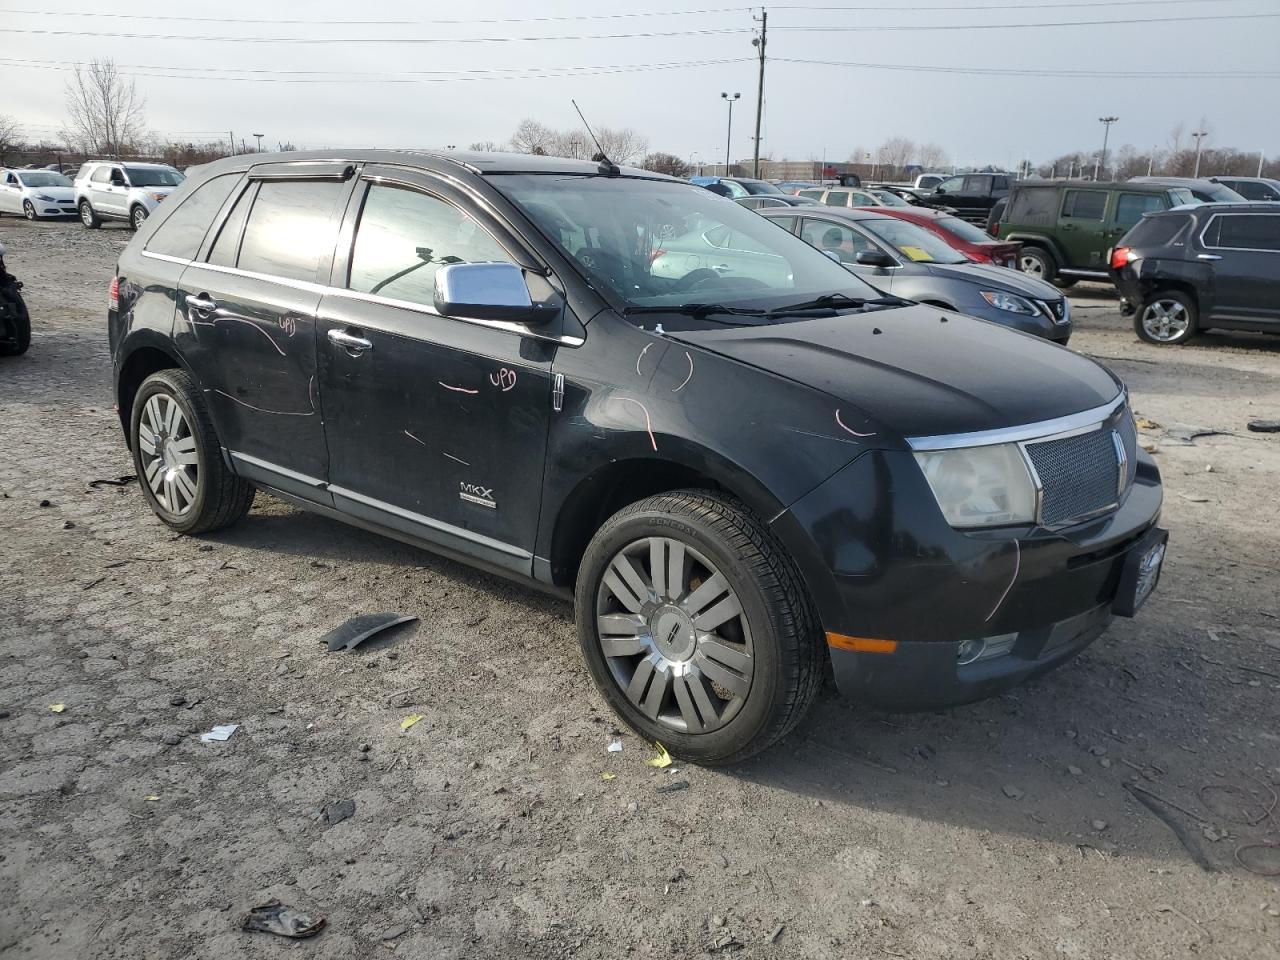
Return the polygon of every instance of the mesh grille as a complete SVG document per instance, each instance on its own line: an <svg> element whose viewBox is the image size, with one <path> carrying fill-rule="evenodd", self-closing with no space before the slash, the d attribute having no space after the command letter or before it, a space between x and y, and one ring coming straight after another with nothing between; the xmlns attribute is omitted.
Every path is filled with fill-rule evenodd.
<svg viewBox="0 0 1280 960"><path fill-rule="evenodd" d="M1120 464L1114 440L1116 432L1109 424L1100 429L1064 438L1027 444L1026 448L1043 487L1041 522L1047 526L1054 526L1102 511L1114 505L1118 498Z"/></svg>

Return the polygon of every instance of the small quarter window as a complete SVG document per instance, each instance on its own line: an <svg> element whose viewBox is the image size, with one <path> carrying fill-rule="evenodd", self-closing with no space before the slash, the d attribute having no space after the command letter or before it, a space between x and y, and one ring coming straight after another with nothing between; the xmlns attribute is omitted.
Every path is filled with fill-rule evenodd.
<svg viewBox="0 0 1280 960"><path fill-rule="evenodd" d="M195 257L213 220L239 179L239 174L226 174L214 178L203 184L181 201L176 210L171 211L148 240L145 248L149 251L188 260Z"/></svg>

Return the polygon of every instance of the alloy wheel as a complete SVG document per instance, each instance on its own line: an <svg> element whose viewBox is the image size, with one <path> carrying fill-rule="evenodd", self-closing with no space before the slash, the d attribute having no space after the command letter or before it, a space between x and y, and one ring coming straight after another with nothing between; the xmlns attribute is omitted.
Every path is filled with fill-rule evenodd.
<svg viewBox="0 0 1280 960"><path fill-rule="evenodd" d="M1045 271L1045 263L1038 257L1024 255L1020 257L1020 265L1021 271L1029 275L1039 278L1043 278Z"/></svg>
<svg viewBox="0 0 1280 960"><path fill-rule="evenodd" d="M23 211L26 218L31 221L35 221L37 218L35 207L30 200L24 202L23 207Z"/></svg>
<svg viewBox="0 0 1280 960"><path fill-rule="evenodd" d="M1185 305L1176 300L1154 300L1146 306L1142 314L1141 321L1144 329L1152 339L1163 342L1172 342L1182 338L1188 330L1190 323L1190 317Z"/></svg>
<svg viewBox="0 0 1280 960"><path fill-rule="evenodd" d="M81 220L85 226L92 227L94 220L94 215L91 207L87 202L81 204L79 208Z"/></svg>
<svg viewBox="0 0 1280 960"><path fill-rule="evenodd" d="M132 213L132 225L135 230L139 229L146 219L148 215L145 209L141 207L135 207Z"/></svg>
<svg viewBox="0 0 1280 960"><path fill-rule="evenodd" d="M182 409L173 396L157 392L146 399L138 427L138 439L145 480L160 506L169 513L179 516L189 513L196 500L200 481L196 439Z"/></svg>
<svg viewBox="0 0 1280 960"><path fill-rule="evenodd" d="M596 610L597 637L612 676L631 704L653 721L685 734L707 733L724 726L742 709L751 690L755 662L750 628L741 601L722 573L702 554L677 539L650 537L632 542L614 555L597 589Z"/></svg>

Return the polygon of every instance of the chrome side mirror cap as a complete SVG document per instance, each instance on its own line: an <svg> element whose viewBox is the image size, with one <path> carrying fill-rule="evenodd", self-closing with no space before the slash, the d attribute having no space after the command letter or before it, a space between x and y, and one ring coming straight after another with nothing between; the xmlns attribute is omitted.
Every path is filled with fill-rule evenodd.
<svg viewBox="0 0 1280 960"><path fill-rule="evenodd" d="M554 316L556 310L540 304L534 304L520 267L505 262L447 264L436 272L434 284L434 307L437 312L446 317L528 323L542 323Z"/></svg>

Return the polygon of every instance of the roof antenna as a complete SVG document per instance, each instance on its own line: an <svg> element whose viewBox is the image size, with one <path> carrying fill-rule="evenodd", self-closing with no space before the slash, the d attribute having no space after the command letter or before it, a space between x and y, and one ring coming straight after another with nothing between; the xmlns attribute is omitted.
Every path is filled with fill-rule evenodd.
<svg viewBox="0 0 1280 960"><path fill-rule="evenodd" d="M600 166L600 172L608 176L620 176L620 168L608 158L600 143L575 100L571 98L571 103L574 107L596 146L598 152L593 158Z"/></svg>

